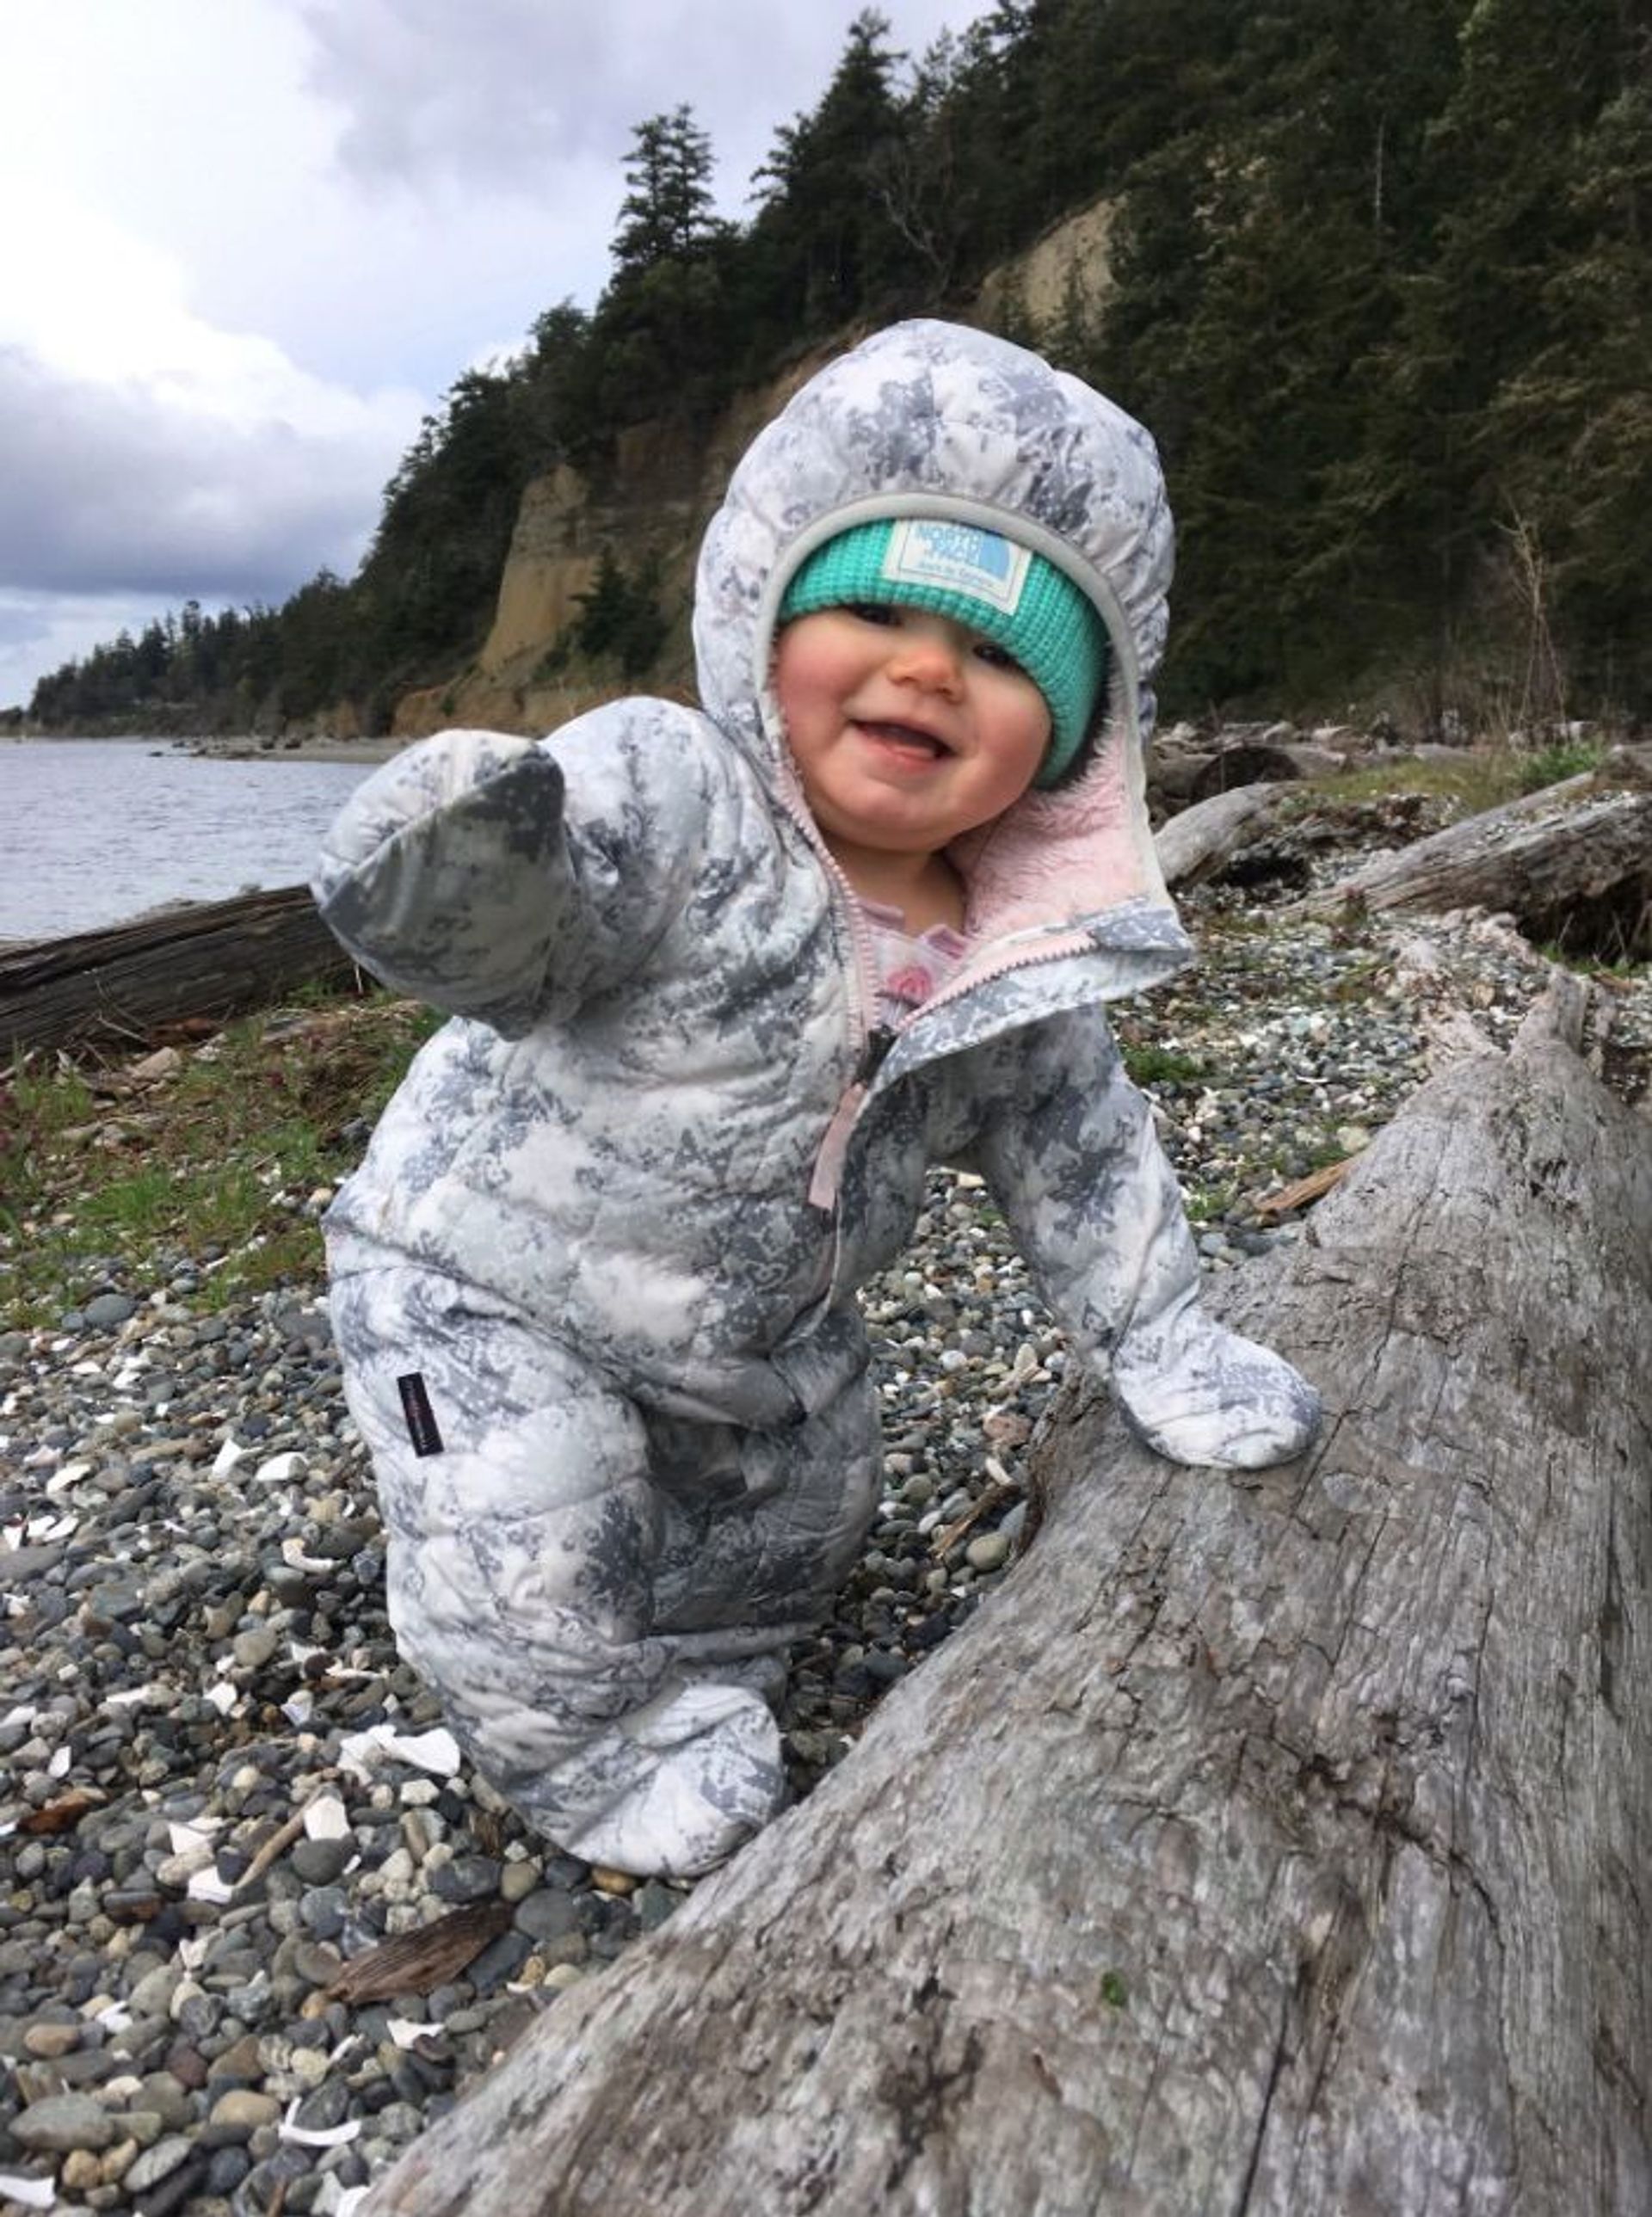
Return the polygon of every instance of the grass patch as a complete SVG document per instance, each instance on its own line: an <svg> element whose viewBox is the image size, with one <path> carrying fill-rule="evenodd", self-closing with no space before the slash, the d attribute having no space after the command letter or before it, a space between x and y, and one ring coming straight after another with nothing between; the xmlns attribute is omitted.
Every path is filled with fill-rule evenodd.
<svg viewBox="0 0 1652 2217"><path fill-rule="evenodd" d="M1451 803L1466 815L1502 805L1529 789L1522 782L1522 764L1530 758L1500 749L1460 752L1449 759L1383 759L1316 781L1303 796L1305 806L1325 798L1341 802L1367 802L1408 794Z"/></svg>
<svg viewBox="0 0 1652 2217"><path fill-rule="evenodd" d="M1586 741L1558 742L1520 757L1520 791L1534 792L1575 777L1598 770L1604 757L1603 747Z"/></svg>
<svg viewBox="0 0 1652 2217"><path fill-rule="evenodd" d="M1203 1067L1195 1059L1171 1049L1148 1043L1125 1045L1122 1050L1128 1074L1137 1085L1191 1086L1203 1082Z"/></svg>
<svg viewBox="0 0 1652 2217"><path fill-rule="evenodd" d="M1192 1185L1185 1189L1185 1207L1191 1224L1202 1225L1225 1218L1238 1204L1239 1192L1236 1182L1228 1181L1210 1186Z"/></svg>
<svg viewBox="0 0 1652 2217"><path fill-rule="evenodd" d="M1604 758L1604 747L1593 742L1570 739L1533 750L1497 745L1456 751L1433 759L1379 758L1314 783L1302 797L1305 808L1317 797L1358 804L1411 793L1451 804L1465 815L1492 808L1572 777L1597 770Z"/></svg>
<svg viewBox="0 0 1652 2217"><path fill-rule="evenodd" d="M133 1075L134 1065L33 1060L20 1065L0 1090L0 1320L8 1329L48 1323L94 1293L112 1262L127 1266L125 1290L143 1294L187 1261L202 1274L196 1307L213 1308L323 1267L315 1196L355 1167L369 1130L417 1048L441 1020L428 1010L382 994L362 999L309 996L282 1009L240 1020L156 1076Z"/></svg>

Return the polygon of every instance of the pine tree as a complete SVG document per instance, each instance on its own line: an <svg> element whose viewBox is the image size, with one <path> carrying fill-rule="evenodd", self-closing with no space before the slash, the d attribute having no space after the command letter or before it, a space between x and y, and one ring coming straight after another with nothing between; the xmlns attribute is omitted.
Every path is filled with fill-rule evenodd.
<svg viewBox="0 0 1652 2217"><path fill-rule="evenodd" d="M767 264L772 321L778 328L826 330L896 296L913 269L910 250L891 213L885 181L900 165L902 115L893 77L900 57L886 45L891 28L888 18L869 8L854 19L833 77L818 108L779 129L770 154L753 181L764 188L753 244Z"/></svg>
<svg viewBox="0 0 1652 2217"><path fill-rule="evenodd" d="M1405 337L1415 358L1432 366L1431 398L1454 418L1454 498L1482 545L1517 540L1542 570L1555 603L1550 610L1580 700L1644 705L1652 689L1652 650L1644 618L1646 577L1652 567L1652 411L1647 369L1652 356L1652 33L1623 0L1576 0L1558 15L1526 0L1479 0L1464 28L1461 85L1442 122L1439 157L1451 192L1436 281Z"/></svg>
<svg viewBox="0 0 1652 2217"><path fill-rule="evenodd" d="M645 120L633 129L633 147L624 167L628 189L621 207L622 223L611 246L617 280L641 275L663 261L685 261L710 250L727 229L715 216L712 180L715 164L709 136L694 122L691 108L686 103Z"/></svg>
<svg viewBox="0 0 1652 2217"><path fill-rule="evenodd" d="M730 349L723 331L724 276L733 229L712 213L710 142L684 105L636 126L626 172L630 188L620 211L624 219L612 244L616 269L591 322L578 362L577 381L592 408L574 448L588 459L622 426L648 417L694 420L704 416L727 392Z"/></svg>
<svg viewBox="0 0 1652 2217"><path fill-rule="evenodd" d="M1216 96L1194 109L1184 133L1134 165L1128 180L1099 374L1145 416L1165 450L1179 531L1179 621L1172 682L1191 703L1308 695L1339 681L1389 633L1390 571L1360 470L1372 418L1377 361L1425 229L1420 172L1428 121L1451 83L1455 0L1401 0L1376 14L1352 0L1295 0L1249 17L1213 88L1209 55L1190 52L1187 68Z"/></svg>

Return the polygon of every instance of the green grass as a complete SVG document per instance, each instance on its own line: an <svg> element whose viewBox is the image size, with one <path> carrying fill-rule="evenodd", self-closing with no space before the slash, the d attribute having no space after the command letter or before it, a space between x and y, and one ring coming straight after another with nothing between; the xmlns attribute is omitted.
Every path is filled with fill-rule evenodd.
<svg viewBox="0 0 1652 2217"><path fill-rule="evenodd" d="M1231 1180L1210 1186L1191 1185L1185 1191L1185 1204L1189 1220L1195 1226L1222 1219L1236 1206L1239 1195L1237 1184Z"/></svg>
<svg viewBox="0 0 1652 2217"><path fill-rule="evenodd" d="M1129 1075L1136 1084L1194 1085L1203 1081L1204 1067L1191 1056L1151 1044L1128 1044L1122 1050Z"/></svg>
<svg viewBox="0 0 1652 2217"><path fill-rule="evenodd" d="M1466 814L1478 812L1517 797L1525 788L1520 781L1520 764L1524 758L1504 750L1463 750L1460 758L1436 760L1380 760L1315 783L1301 795L1305 809L1326 799L1355 804L1413 794L1451 803Z"/></svg>
<svg viewBox="0 0 1652 2217"><path fill-rule="evenodd" d="M1520 790L1532 792L1598 769L1604 756L1604 748L1591 743L1575 740L1557 743L1521 757Z"/></svg>
<svg viewBox="0 0 1652 2217"><path fill-rule="evenodd" d="M0 1086L0 1325L10 1328L49 1323L92 1291L90 1263L115 1257L130 1266L130 1290L147 1291L186 1260L204 1269L196 1307L213 1308L321 1268L321 1243L312 1196L337 1183L359 1160L365 1138L417 1047L440 1021L429 1010L381 995L360 1001L312 996L234 1023L199 1049L184 1049L177 1071L152 1087L133 1088L123 1065L27 1059Z"/></svg>
<svg viewBox="0 0 1652 2217"><path fill-rule="evenodd" d="M1604 751L1599 744L1567 740L1533 751L1505 745L1456 750L1449 756L1416 761L1383 757L1315 782L1301 798L1305 809L1321 798L1357 804L1410 793L1451 803L1465 815L1478 812L1599 768Z"/></svg>

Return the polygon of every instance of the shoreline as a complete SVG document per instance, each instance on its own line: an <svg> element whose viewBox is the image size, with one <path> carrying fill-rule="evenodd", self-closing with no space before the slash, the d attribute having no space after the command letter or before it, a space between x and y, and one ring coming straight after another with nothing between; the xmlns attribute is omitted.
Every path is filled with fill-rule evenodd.
<svg viewBox="0 0 1652 2217"><path fill-rule="evenodd" d="M0 748L25 745L131 744L162 748L204 759L377 764L391 758L409 742L391 738L340 738L321 734L269 739L249 736L181 735L136 732L105 733L46 733L0 732Z"/></svg>

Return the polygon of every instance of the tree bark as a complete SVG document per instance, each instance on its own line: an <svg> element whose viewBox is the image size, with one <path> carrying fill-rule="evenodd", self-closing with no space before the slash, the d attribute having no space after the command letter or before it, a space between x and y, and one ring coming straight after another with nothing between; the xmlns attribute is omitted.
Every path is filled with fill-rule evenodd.
<svg viewBox="0 0 1652 2217"><path fill-rule="evenodd" d="M1350 903L1369 908L1446 910L1475 906L1513 914L1527 938L1576 954L1643 960L1652 950L1652 793L1602 791L1596 778L1586 775L1468 818L1392 855L1378 857L1339 885L1298 904L1296 914L1328 916Z"/></svg>
<svg viewBox="0 0 1652 2217"><path fill-rule="evenodd" d="M1638 2217L1652 2206L1647 1842L1652 1838L1652 1706L1646 1699L1652 1508L1652 1136L1555 1034L1530 1024L1510 1057L1450 1068L1418 1091L1284 1259L1234 1273L1229 1312L1299 1361L1326 1393L1327 1428L1309 1458L1254 1477L1178 1468L1135 1445L1100 1397L1073 1393L1036 1458L1048 1508L1036 1542L974 1617L886 1700L842 1766L645 1942L555 2004L499 2066L376 2186L365 2210L405 2217L694 2217L1244 2213Z"/></svg>
<svg viewBox="0 0 1652 2217"><path fill-rule="evenodd" d="M0 952L0 1047L7 1055L79 1041L141 1044L168 1025L190 1017L220 1021L307 982L342 980L355 973L351 960L323 923L306 888L300 886L242 895L224 901L186 905L110 929Z"/></svg>

